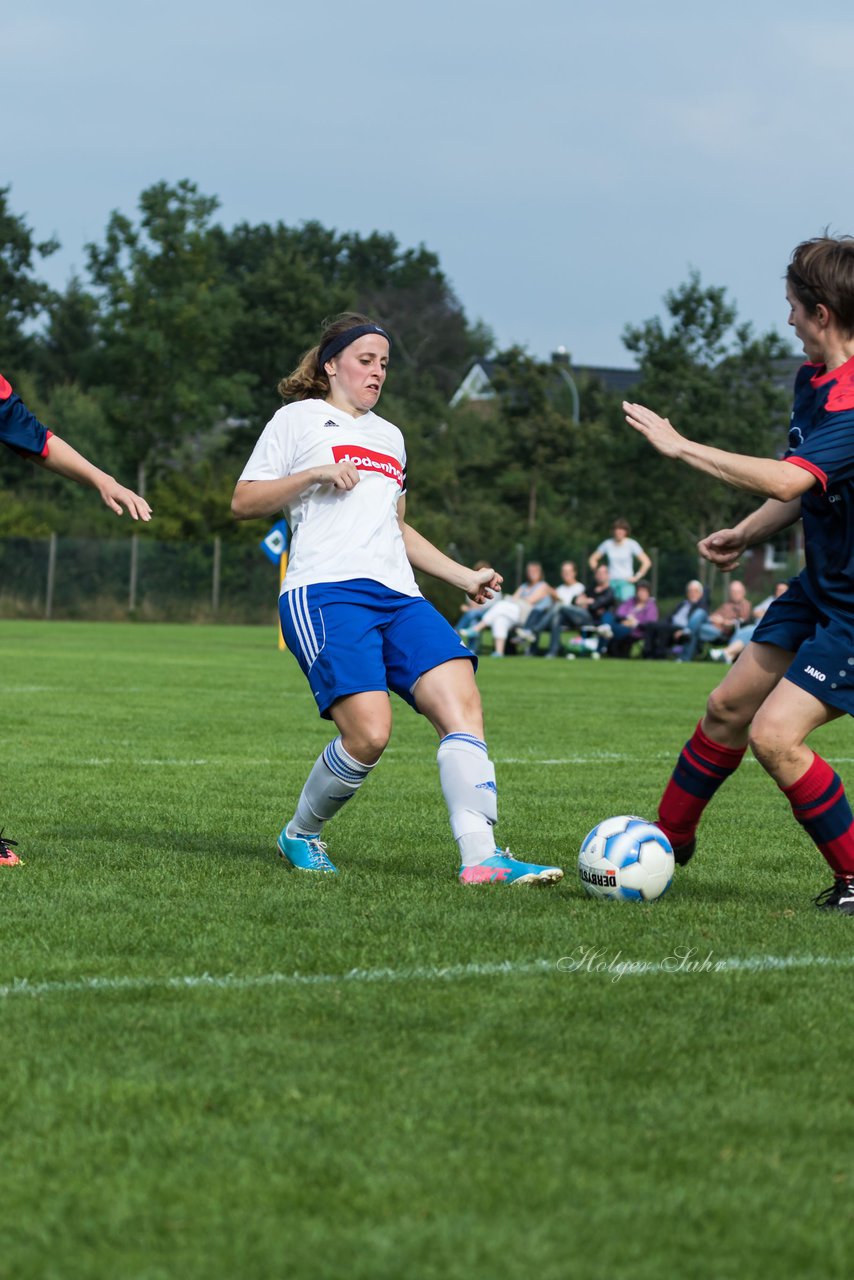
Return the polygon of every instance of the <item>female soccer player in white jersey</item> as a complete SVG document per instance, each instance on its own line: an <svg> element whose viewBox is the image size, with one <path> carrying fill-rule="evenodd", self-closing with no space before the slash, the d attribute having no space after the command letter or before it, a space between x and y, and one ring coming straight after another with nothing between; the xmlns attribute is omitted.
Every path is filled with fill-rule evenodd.
<svg viewBox="0 0 854 1280"><path fill-rule="evenodd" d="M335 873L321 837L325 825L365 782L389 741L392 723L389 688L426 717L437 731L440 780L458 849L462 884L552 882L562 878L561 868L522 861L496 847L493 831L497 818L496 775L485 744L481 703L474 677L477 661L453 629L422 596L412 572L415 568L455 585L480 604L491 598L503 580L492 568L468 569L442 553L405 522L405 446L399 429L373 412L385 382L391 343L383 329L360 314L347 313L326 324L320 341L278 387L286 403L267 424L235 489L231 510L238 519L269 517L284 508L292 534L288 569L279 604L285 641L306 675L321 716L333 721L338 731L312 767L293 816L278 836L278 851L290 868Z"/></svg>

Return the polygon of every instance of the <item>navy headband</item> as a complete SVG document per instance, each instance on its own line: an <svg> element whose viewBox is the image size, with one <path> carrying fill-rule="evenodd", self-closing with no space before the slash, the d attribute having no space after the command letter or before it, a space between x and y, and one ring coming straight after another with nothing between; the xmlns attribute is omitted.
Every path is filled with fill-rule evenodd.
<svg viewBox="0 0 854 1280"><path fill-rule="evenodd" d="M346 330L329 341L322 349L318 358L318 366L321 371L325 368L325 363L338 354L346 347L359 338L368 334L377 334L386 338L390 345L391 341L388 334L379 326L372 323L366 323Z"/></svg>

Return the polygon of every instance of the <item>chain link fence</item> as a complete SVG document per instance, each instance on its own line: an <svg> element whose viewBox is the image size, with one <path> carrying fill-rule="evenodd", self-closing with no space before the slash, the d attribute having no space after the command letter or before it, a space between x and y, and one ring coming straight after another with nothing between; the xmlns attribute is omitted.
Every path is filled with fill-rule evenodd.
<svg viewBox="0 0 854 1280"><path fill-rule="evenodd" d="M102 539L65 537L54 534L44 539L9 537L0 539L0 616L61 619L174 621L268 623L275 619L278 590L278 570L254 545L226 543L217 538L206 544L158 542L149 538Z"/></svg>
<svg viewBox="0 0 854 1280"><path fill-rule="evenodd" d="M232 543L216 538L207 543L164 542L141 536L121 539L73 538L54 534L42 539L18 537L0 538L0 618L178 621L265 624L275 622L279 587L278 571L256 544ZM799 571L803 562L799 544L781 548L759 548L747 553L737 574L744 579L753 602L771 593L775 582ZM701 572L696 555L689 550L666 552L651 548L650 583L663 611L681 599L685 581ZM450 620L457 620L463 599L457 588L419 576L422 590ZM505 589L511 591L521 580L529 549L520 543L500 566L505 576ZM727 581L704 562L701 570L713 600L723 599ZM581 580L588 581L587 548L578 548L575 556ZM446 549L455 559L459 554L453 544ZM550 579L558 582L556 565Z"/></svg>

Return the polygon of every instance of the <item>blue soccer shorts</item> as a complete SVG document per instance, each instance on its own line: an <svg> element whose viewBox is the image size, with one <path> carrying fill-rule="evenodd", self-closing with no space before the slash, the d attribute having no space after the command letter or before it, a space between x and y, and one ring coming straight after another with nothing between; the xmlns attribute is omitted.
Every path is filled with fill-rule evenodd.
<svg viewBox="0 0 854 1280"><path fill-rule="evenodd" d="M391 689L417 710L413 690L422 674L451 659L469 659L476 669L477 661L451 626L423 597L406 596L371 580L362 579L336 583L324 583L288 590L278 600L284 639L307 678L322 718L330 719L329 708L339 698L361 692Z"/></svg>
<svg viewBox="0 0 854 1280"><path fill-rule="evenodd" d="M822 702L854 716L854 619L841 614L829 614L818 608L804 590L796 577L790 583L786 592L775 599L759 622L751 638L753 642L771 644L796 654L784 677Z"/></svg>

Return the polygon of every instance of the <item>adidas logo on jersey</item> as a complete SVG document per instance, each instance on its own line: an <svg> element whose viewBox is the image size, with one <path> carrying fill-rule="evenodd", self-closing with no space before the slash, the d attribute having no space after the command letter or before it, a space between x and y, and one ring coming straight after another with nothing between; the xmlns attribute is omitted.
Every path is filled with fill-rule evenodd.
<svg viewBox="0 0 854 1280"><path fill-rule="evenodd" d="M340 425L332 419L329 419L323 424L325 428L336 428Z"/></svg>

